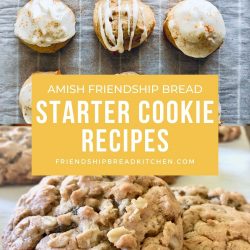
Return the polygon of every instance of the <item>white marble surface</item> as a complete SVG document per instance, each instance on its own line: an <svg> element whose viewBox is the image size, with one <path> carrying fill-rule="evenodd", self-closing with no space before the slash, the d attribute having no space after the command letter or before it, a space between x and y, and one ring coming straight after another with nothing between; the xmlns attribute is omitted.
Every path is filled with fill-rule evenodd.
<svg viewBox="0 0 250 250"><path fill-rule="evenodd" d="M250 202L250 147L248 142L244 133L239 140L232 143L225 144L221 144L219 151L220 172L219 176L213 177L180 177L175 185L189 185L200 184L205 185L209 187L220 187L224 188L228 190L237 191L243 193L248 199ZM0 187L0 234L2 234L3 229L6 225L18 199L22 194L28 191L30 187L27 186L23 187Z"/></svg>

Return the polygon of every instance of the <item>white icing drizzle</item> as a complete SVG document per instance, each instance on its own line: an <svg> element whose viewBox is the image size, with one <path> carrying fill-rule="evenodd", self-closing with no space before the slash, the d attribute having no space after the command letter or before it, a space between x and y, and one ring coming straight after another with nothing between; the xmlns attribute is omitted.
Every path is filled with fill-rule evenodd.
<svg viewBox="0 0 250 250"><path fill-rule="evenodd" d="M147 39L148 33L147 35L147 30L145 16L143 9L144 8L140 8L142 14L144 29L143 27L143 32L141 36L140 43L141 43Z"/></svg>
<svg viewBox="0 0 250 250"><path fill-rule="evenodd" d="M132 47L132 44L135 32L136 26L138 21L139 11L138 1L137 0L133 0L133 27L132 31L130 35L130 41L128 50L130 51Z"/></svg>
<svg viewBox="0 0 250 250"><path fill-rule="evenodd" d="M119 19L118 24L118 36L117 43L118 51L121 53L125 52L124 51L124 43L123 30L121 16L121 0L118 0L118 21Z"/></svg>
<svg viewBox="0 0 250 250"><path fill-rule="evenodd" d="M131 17L130 8L128 4L126 6L126 10L128 17L128 34L130 34L130 28L131 24L130 26Z"/></svg>
<svg viewBox="0 0 250 250"><path fill-rule="evenodd" d="M125 49L124 46L124 35L123 31L121 13L127 13L128 19L128 33L130 36L130 38L128 50L131 50L139 15L139 7L138 0L133 0L133 5L132 12L133 10L133 15L131 15L131 7L130 9L129 4L126 4L125 9L126 10L122 10L121 0L117 0L118 16L118 36L116 40L112 26L113 17L112 15L112 11L110 7L110 0L105 0L105 4L100 4L98 10L98 16L100 27L100 31L103 42L107 49L111 51L118 51L121 53L123 53ZM143 14L143 9L141 9L143 18L144 28L141 38L140 43L142 43L147 37L147 31L144 13ZM104 11L104 24L103 21L103 9ZM131 25L131 16L132 16L132 28Z"/></svg>
<svg viewBox="0 0 250 250"><path fill-rule="evenodd" d="M114 45L116 44L115 37L112 30L112 25L110 21L108 20L112 19L112 12L111 12L109 0L106 0L105 6L105 10L104 12L105 16L104 21L105 19L105 33L107 37L113 44Z"/></svg>
<svg viewBox="0 0 250 250"><path fill-rule="evenodd" d="M105 31L103 25L103 20L102 11L103 5L100 5L98 11L98 16L100 24L100 30L102 38L103 41L106 47L111 51L118 51L121 53L125 52L124 51L123 40L123 34L121 18L120 18L121 0L118 0L119 21L118 24L118 35L117 44L115 41L115 37L113 33L112 25L109 19L111 18L112 20L112 15L111 10L109 4L109 0L106 0L104 8L104 10L105 16L104 14ZM113 46L110 44L107 38L108 38L114 43Z"/></svg>

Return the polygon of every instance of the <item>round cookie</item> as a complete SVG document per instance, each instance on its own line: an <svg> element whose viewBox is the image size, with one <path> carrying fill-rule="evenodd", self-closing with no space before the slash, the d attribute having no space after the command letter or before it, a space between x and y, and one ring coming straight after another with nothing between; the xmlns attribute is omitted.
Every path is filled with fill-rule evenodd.
<svg viewBox="0 0 250 250"><path fill-rule="evenodd" d="M174 7L170 10L164 23L163 28L165 34L169 41L177 48L182 51L185 55L196 58L205 58L219 48L222 44L224 40L226 32L224 21L222 16L218 9L211 3L205 0L185 0L180 2Z"/></svg>
<svg viewBox="0 0 250 250"><path fill-rule="evenodd" d="M170 187L175 196L177 200L180 204L183 210L186 210L195 205L205 204L207 203L221 205L229 206L236 209L236 210L250 212L250 205L247 201L244 196L239 193L226 191L221 188L211 189L206 188L208 187L202 186L185 186L183 187Z"/></svg>
<svg viewBox="0 0 250 250"><path fill-rule="evenodd" d="M70 176L66 177L45 177L40 183L20 198L13 216L3 236L3 246L4 250L17 249L56 250L95 249L128 249L132 250L169 249L181 250L183 237L182 228L181 210L173 194L164 181L156 177L133 176L113 177L91 177Z"/></svg>
<svg viewBox="0 0 250 250"><path fill-rule="evenodd" d="M32 75L37 74L53 74L57 75L61 74L60 71L55 71L57 72L41 72L33 73L24 83L21 88L19 95L19 102L20 108L22 112L23 116L24 119L27 124L31 124L32 122Z"/></svg>
<svg viewBox="0 0 250 250"><path fill-rule="evenodd" d="M38 52L43 53L53 53L64 47L70 40L75 34L75 16L71 9L65 4L59 0L56 1L52 0L31 0L22 8L18 12L17 19L15 25L15 35L26 45L32 49Z"/></svg>
<svg viewBox="0 0 250 250"><path fill-rule="evenodd" d="M219 126L219 142L230 142L235 140L239 138L241 134L241 130L239 126Z"/></svg>
<svg viewBox="0 0 250 250"><path fill-rule="evenodd" d="M36 183L42 178L40 177L31 175L31 161L32 157L31 148L31 127L2 126L0 126L0 185L19 184L29 184Z"/></svg>
<svg viewBox="0 0 250 250"><path fill-rule="evenodd" d="M138 75L138 73L130 71L126 72L124 72L117 75Z"/></svg>
<svg viewBox="0 0 250 250"><path fill-rule="evenodd" d="M250 249L250 214L245 212L238 211L233 208L227 206L211 204L194 205L184 212L183 217L184 243L183 250L203 250L207 249L230 250L246 250Z"/></svg>
<svg viewBox="0 0 250 250"><path fill-rule="evenodd" d="M100 41L105 48L112 52L117 52L122 53L126 50L129 51L133 48L137 47L143 43L152 33L155 25L155 19L154 14L150 7L139 0L122 0L124 1L116 0L100 0L96 3L93 18L94 28L97 36Z"/></svg>
<svg viewBox="0 0 250 250"><path fill-rule="evenodd" d="M168 184L170 185L175 183L177 178L179 177L176 176L156 176L162 179Z"/></svg>

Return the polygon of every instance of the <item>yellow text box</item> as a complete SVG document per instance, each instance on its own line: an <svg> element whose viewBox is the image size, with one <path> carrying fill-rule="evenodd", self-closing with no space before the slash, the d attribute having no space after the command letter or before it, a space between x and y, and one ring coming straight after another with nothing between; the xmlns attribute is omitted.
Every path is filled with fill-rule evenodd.
<svg viewBox="0 0 250 250"><path fill-rule="evenodd" d="M33 123L33 155L32 174L37 175L218 175L218 77L213 75L178 75L117 75L113 76L83 75L56 75L37 74L32 77Z"/></svg>

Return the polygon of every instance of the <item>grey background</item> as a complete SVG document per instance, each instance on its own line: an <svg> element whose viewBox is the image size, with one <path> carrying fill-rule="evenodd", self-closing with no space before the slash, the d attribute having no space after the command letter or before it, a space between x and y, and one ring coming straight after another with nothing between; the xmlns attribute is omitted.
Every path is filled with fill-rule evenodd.
<svg viewBox="0 0 250 250"><path fill-rule="evenodd" d="M21 86L31 73L38 71L48 71L60 69L65 74L113 74L125 71L134 71L144 74L220 74L220 98L222 113L222 119L225 123L242 124L250 123L250 53L250 0L211 0L222 12L227 28L226 39L221 49L206 59L198 60L186 57L166 41L162 31L162 26L167 10L178 0L144 0L144 2L149 3L154 11L157 23L153 34L145 44L129 53L121 55L113 55L102 48L93 30L92 16L95 0L64 0L75 12L77 19L77 33L69 45L56 54L46 55L36 53L20 43L15 37L13 31L17 10L27 2L23 0L6 0L0 2L0 123L8 124L15 123L24 123L18 107L18 94Z"/></svg>

